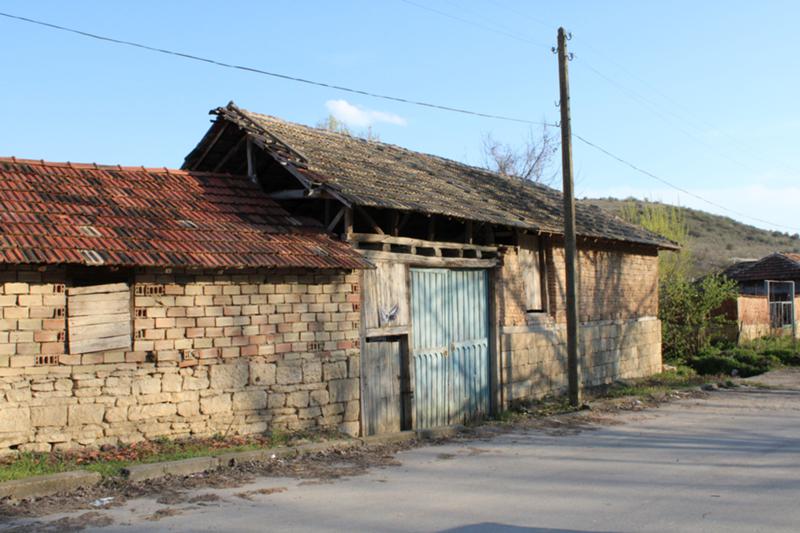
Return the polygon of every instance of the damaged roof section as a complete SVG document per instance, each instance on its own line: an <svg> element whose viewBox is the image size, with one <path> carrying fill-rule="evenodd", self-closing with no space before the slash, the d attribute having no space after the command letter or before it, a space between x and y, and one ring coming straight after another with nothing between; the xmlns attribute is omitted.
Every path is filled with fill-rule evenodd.
<svg viewBox="0 0 800 533"><path fill-rule="evenodd" d="M329 238L321 228L293 218L246 177L157 168L106 166L0 158L0 263L21 263L208 268L279 268L348 269L368 266L360 256L348 246Z"/></svg>
<svg viewBox="0 0 800 533"><path fill-rule="evenodd" d="M184 168L193 168L199 158L208 153L216 129L233 124L270 152L275 159L293 173L349 204L381 208L388 208L454 217L557 235L563 234L563 199L560 191L547 187L432 155L416 152L392 145L284 121L277 118L248 111L231 104L212 111L220 118L200 144L186 159ZM667 249L677 249L676 244L594 206L577 201L576 210L577 234L583 237L637 243Z"/></svg>

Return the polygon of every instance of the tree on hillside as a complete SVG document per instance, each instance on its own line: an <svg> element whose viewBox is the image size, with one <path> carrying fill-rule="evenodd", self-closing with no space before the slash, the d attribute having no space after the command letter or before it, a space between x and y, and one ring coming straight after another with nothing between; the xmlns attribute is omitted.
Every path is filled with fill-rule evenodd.
<svg viewBox="0 0 800 533"><path fill-rule="evenodd" d="M682 247L678 252L662 251L659 257L659 317L662 322L662 351L666 359L690 362L709 348L715 336L723 330L729 320L717 310L725 301L735 298L737 293L736 283L722 276L714 275L695 280L690 278L691 256L689 233L685 212L678 207L646 202L640 205L630 200L621 211L623 218L671 240Z"/></svg>
<svg viewBox="0 0 800 533"><path fill-rule="evenodd" d="M550 173L550 167L554 155L558 149L557 139L553 136L547 126L543 126L541 132L536 132L531 128L526 139L518 146L499 141L489 133L484 134L482 140L483 164L488 169L505 175L544 184L551 184L556 175Z"/></svg>
<svg viewBox="0 0 800 533"><path fill-rule="evenodd" d="M649 202L638 203L632 200L623 205L621 213L622 218L630 222L641 226L678 244L681 248L676 252L661 252L660 257L660 276L662 280L670 278L688 278L692 267L692 252L691 248L689 230L685 212L678 207Z"/></svg>

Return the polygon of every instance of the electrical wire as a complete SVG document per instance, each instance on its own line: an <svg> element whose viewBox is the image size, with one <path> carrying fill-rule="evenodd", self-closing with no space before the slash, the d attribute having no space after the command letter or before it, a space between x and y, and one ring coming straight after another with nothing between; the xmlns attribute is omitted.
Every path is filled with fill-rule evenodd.
<svg viewBox="0 0 800 533"><path fill-rule="evenodd" d="M587 62L581 57L575 56L575 64L582 66L598 77L615 87L624 95L633 100L659 117L694 142L703 146L732 163L738 167L742 167L751 172L758 172L755 168L721 150L716 146L709 143L681 126L671 123L668 115L679 122L686 123L687 121L683 119L678 115L668 110L663 111L659 109L659 105L636 92L628 88L602 72Z"/></svg>
<svg viewBox="0 0 800 533"><path fill-rule="evenodd" d="M408 5L440 15L450 19L501 35L523 42L550 49L550 45L542 42L535 41L523 36L500 29L489 26L485 24L476 22L450 13L409 0L399 0Z"/></svg>
<svg viewBox="0 0 800 533"><path fill-rule="evenodd" d="M0 11L0 16L28 23L75 34L94 39L170 55L223 67L245 71L290 81L323 87L370 97L441 110L487 118L530 124L561 127L557 124L479 112L387 95L321 82L224 62L194 55L113 38L7 13ZM680 192L720 209L741 217L760 222L771 226L791 229L796 231L800 229L772 222L733 210L680 187L628 161L597 144L573 132L576 139L624 165L642 174L658 181ZM402 1L416 5L408 0Z"/></svg>
<svg viewBox="0 0 800 533"><path fill-rule="evenodd" d="M214 65L220 67L238 70L290 81L306 84L369 97L445 111L491 119L535 125L551 126L555 127L555 124L515 117L476 111L450 106L410 99L363 90L264 70L257 68L234 64L186 53L100 35L43 21L20 16L0 11L0 16L15 20L24 22L107 42L136 48Z"/></svg>
<svg viewBox="0 0 800 533"><path fill-rule="evenodd" d="M705 198L686 189L676 185L669 181L628 161L597 144L590 141L584 137L573 132L572 135L576 139L637 172L660 182L665 185L682 193L720 209L740 217L763 223L775 227L779 227L796 231L800 231L800 228L786 225L780 224L746 214L729 208L723 205Z"/></svg>
<svg viewBox="0 0 800 533"><path fill-rule="evenodd" d="M617 89L630 99L635 101L670 124L673 128L690 137L696 142L705 146L722 157L752 172L760 172L750 165L724 151L717 146L709 143L676 124L670 122L667 116L696 130L705 130L710 129L727 139L734 146L729 151L739 153L746 152L750 157L763 163L780 166L791 173L800 174L800 168L785 162L766 158L750 146L726 132L722 129L697 116L695 112L668 95L656 85L644 79L633 72L624 65L586 40L576 36L579 42L629 77L647 88L650 93L658 96L674 108L680 110L680 114L668 109L589 64L584 55L576 56L576 67L584 67ZM551 29L555 26L496 0L485 0L488 2L518 17L527 19L545 28Z"/></svg>

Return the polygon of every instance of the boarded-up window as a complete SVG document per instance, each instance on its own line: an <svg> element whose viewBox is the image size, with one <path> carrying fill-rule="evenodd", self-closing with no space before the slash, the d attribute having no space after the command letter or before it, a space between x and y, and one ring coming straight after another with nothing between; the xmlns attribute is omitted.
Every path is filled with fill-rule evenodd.
<svg viewBox="0 0 800 533"><path fill-rule="evenodd" d="M117 349L131 349L131 301L130 288L127 283L114 283L71 288L67 289L67 302L69 353L78 354Z"/></svg>
<svg viewBox="0 0 800 533"><path fill-rule="evenodd" d="M519 242L519 258L520 272L523 280L526 311L531 312L544 311L546 303L545 293L544 289L545 285L543 253L542 253L540 240L538 237L530 235L520 235Z"/></svg>

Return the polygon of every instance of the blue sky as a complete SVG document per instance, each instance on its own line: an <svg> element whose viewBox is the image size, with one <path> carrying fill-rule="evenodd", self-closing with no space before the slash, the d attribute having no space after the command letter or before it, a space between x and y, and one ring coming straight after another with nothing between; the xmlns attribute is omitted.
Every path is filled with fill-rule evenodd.
<svg viewBox="0 0 800 533"><path fill-rule="evenodd" d="M573 130L631 162L741 215L734 215L633 171L587 146L575 143L576 192L581 196L637 196L701 208L770 229L800 232L797 200L800 196L800 162L796 156L800 109L796 95L800 79L800 34L794 26L800 18L800 4L793 2L627 2L478 0L286 1L255 2L151 1L5 1L0 10L88 31L277 72L409 98L480 111L557 122L557 61L550 51L559 24L573 32L571 74ZM481 162L481 136L486 133L511 144L524 140L529 126L438 111L292 83L101 42L0 18L0 97L4 105L0 131L0 155L145 166L177 166L208 128L208 110L233 100L241 107L313 125L333 110L358 129L369 123L384 141L472 163Z"/></svg>

